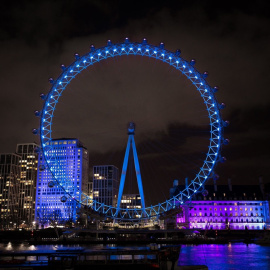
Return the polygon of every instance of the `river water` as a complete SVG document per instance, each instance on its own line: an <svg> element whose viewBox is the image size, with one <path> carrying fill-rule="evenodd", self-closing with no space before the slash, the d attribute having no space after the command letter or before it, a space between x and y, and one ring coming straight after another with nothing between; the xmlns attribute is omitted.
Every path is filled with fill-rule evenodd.
<svg viewBox="0 0 270 270"><path fill-rule="evenodd" d="M270 269L270 246L262 246L254 244L248 244L238 243L230 244L225 245L220 245L216 244L210 245L183 245L181 251L179 258L178 265L207 265L210 270L247 270L251 269L268 270Z"/></svg>
<svg viewBox="0 0 270 270"><path fill-rule="evenodd" d="M177 265L207 265L210 270L250 270L248 269L270 270L270 246L262 246L254 244L234 243L230 244L214 244L192 245L182 245ZM19 244L15 245L11 243L6 244L0 244L0 251L39 251L56 250L54 249L64 246L58 245L37 245ZM146 246L127 246L105 245L79 245L85 248L85 250L112 249L144 249ZM78 245L69 245L73 247Z"/></svg>

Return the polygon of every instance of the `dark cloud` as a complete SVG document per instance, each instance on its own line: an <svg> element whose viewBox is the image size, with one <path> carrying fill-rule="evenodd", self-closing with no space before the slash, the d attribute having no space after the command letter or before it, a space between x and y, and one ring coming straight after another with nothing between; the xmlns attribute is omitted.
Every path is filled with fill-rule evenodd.
<svg viewBox="0 0 270 270"><path fill-rule="evenodd" d="M268 117L270 98L268 85L270 28L269 3L262 1L251 2L231 1L222 2L212 1L134 1L6 1L0 12L0 51L1 55L0 102L1 135L0 140L1 152L13 152L17 143L27 142L37 140L29 131L38 125L38 120L33 115L33 110L42 108L42 103L38 96L41 92L47 93L50 87L48 77L57 78L61 72L60 64L68 65L74 61L73 53L86 54L92 42L98 47L105 45L108 38L117 43L122 41L127 35L134 41L139 41L146 36L150 43L157 45L163 40L167 49L173 51L180 48L185 60L197 59L196 68L202 72L207 70L210 74L207 80L211 86L219 85L220 89L216 96L219 101L228 104L221 115L232 123L225 131L225 135L232 142L223 148L223 155L227 157L227 163L218 165L217 170L222 183L229 177L236 183L256 182L259 175L263 175L266 182L269 177L269 121ZM80 74L78 78L71 83L57 106L54 122L54 137L78 137L86 144L92 154L93 162L100 163L108 162L117 164L120 168L127 137L126 132L127 121L135 121L137 125L136 140L142 161L142 169L146 175L145 188L149 191L153 182L162 180L152 179L157 166L168 174L158 173L165 184L160 184L159 193L165 193L174 178L179 178L182 182L185 177L191 178L203 158L209 142L204 132L208 127L207 115L201 99L188 81L174 70L164 64L146 58L134 57L123 57L97 64ZM173 136L173 129L178 139Z"/></svg>
<svg viewBox="0 0 270 270"><path fill-rule="evenodd" d="M252 107L246 109L240 108L232 111L230 117L231 124L226 131L226 135L230 138L231 142L228 146L224 147L223 154L227 156L228 162L219 168L220 173L225 179L230 177L235 179L235 181L241 181L241 179L245 179L246 183L254 183L258 182L258 177L262 175L265 177L265 182L269 181L268 176L268 165L270 160L269 149L269 145L270 125L267 119L268 117L270 106L269 105Z"/></svg>
<svg viewBox="0 0 270 270"><path fill-rule="evenodd" d="M145 196L148 203L155 204L162 200L168 199L168 192L174 179L179 179L180 184L184 184L185 178L193 179L202 165L206 155L209 138L208 136L209 132L208 127L201 127L184 124L175 123L169 125L167 129L152 136L152 137L147 134L141 138L139 144L135 133L135 138L143 182ZM98 164L102 165L107 164L113 164L121 169L122 167L125 149L127 141L127 134L122 141L122 148L116 149L102 153L98 152L94 152L90 153L90 166ZM125 193L138 193L133 158L131 154L129 160L128 172L126 176L125 189Z"/></svg>

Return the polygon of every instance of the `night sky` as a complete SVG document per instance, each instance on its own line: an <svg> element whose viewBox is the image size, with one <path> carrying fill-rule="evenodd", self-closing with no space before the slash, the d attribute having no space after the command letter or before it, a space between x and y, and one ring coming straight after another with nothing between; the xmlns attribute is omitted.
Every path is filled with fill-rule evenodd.
<svg viewBox="0 0 270 270"><path fill-rule="evenodd" d="M219 176L219 183L225 184L230 177L234 184L257 184L259 176L263 177L265 183L270 181L269 167L270 167L269 143L270 127L269 123L270 91L268 82L270 69L270 4L266 1L246 1L244 6L241 1L50 1L43 1L4 1L0 10L0 52L1 56L0 97L0 119L1 123L0 146L0 153L14 152L17 143L38 142L38 138L31 133L32 128L38 127L39 123L33 112L42 108L40 93L46 93L50 90L49 77L56 78L61 74L61 64L69 65L75 60L74 53L87 54L92 43L97 48L106 45L109 38L114 43L122 42L126 36L132 41L140 42L145 37L150 44L157 45L161 42L165 42L165 48L171 51L182 50L181 56L186 60L196 59L196 68L201 72L207 71L209 75L207 81L212 87L218 86L220 90L216 93L217 101L226 103L226 108L222 112L223 120L230 120L230 126L225 129L225 136L231 143L223 148L222 155L228 158L226 162L217 166L216 171ZM53 124L53 137L75 137L81 140L89 150L90 165L113 164L121 168L127 139L126 128L128 121L136 122L136 140L145 191L148 203L156 202L149 194L161 201L168 196L168 190L175 178L184 184L185 177L192 178L203 160L209 141L207 112L198 93L188 80L166 64L144 57L129 56L115 58L99 63L83 72L68 86L57 106ZM126 192L134 192L134 176L130 173L129 183Z"/></svg>

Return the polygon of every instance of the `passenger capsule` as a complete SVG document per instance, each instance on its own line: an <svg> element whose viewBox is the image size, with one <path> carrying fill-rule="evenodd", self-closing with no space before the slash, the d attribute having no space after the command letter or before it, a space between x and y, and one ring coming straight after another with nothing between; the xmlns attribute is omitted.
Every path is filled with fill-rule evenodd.
<svg viewBox="0 0 270 270"><path fill-rule="evenodd" d="M195 58L194 60L193 58L190 62L191 65L194 66L196 62Z"/></svg>
<svg viewBox="0 0 270 270"><path fill-rule="evenodd" d="M54 186L54 182L53 181L49 181L48 183L48 187L51 188L55 187Z"/></svg>
<svg viewBox="0 0 270 270"><path fill-rule="evenodd" d="M230 139L224 139L223 142L224 145L228 145L230 141L228 140Z"/></svg>
<svg viewBox="0 0 270 270"><path fill-rule="evenodd" d="M221 157L220 160L221 164L222 163L226 162L227 159L225 157Z"/></svg>
<svg viewBox="0 0 270 270"><path fill-rule="evenodd" d="M49 78L49 81L52 85L54 83L54 79L53 78Z"/></svg>
<svg viewBox="0 0 270 270"><path fill-rule="evenodd" d="M46 95L42 93L41 95L40 93L40 97L43 101L44 100L46 99Z"/></svg>
<svg viewBox="0 0 270 270"><path fill-rule="evenodd" d="M61 202L64 203L67 201L67 197L66 196L62 196L61 198Z"/></svg>
<svg viewBox="0 0 270 270"><path fill-rule="evenodd" d="M39 132L38 129L32 129L32 133L35 135L38 135Z"/></svg>
<svg viewBox="0 0 270 270"><path fill-rule="evenodd" d="M205 198L208 194L208 191L204 189L202 192L202 194Z"/></svg>
<svg viewBox="0 0 270 270"><path fill-rule="evenodd" d="M62 63L61 68L64 72L66 69L65 65L63 64Z"/></svg>
<svg viewBox="0 0 270 270"><path fill-rule="evenodd" d="M202 76L205 78L209 77L208 76L208 72L204 72Z"/></svg>
<svg viewBox="0 0 270 270"><path fill-rule="evenodd" d="M40 153L41 150L40 147L36 146L34 149L34 153Z"/></svg>
<svg viewBox="0 0 270 270"><path fill-rule="evenodd" d="M79 60L80 58L79 54L77 53L74 54L76 60Z"/></svg>
<svg viewBox="0 0 270 270"><path fill-rule="evenodd" d="M108 46L111 46L112 44L111 40L108 40L107 43Z"/></svg>
<svg viewBox="0 0 270 270"><path fill-rule="evenodd" d="M175 53L175 56L180 56L181 52L180 48L179 50L178 48Z"/></svg>
<svg viewBox="0 0 270 270"><path fill-rule="evenodd" d="M127 36L125 39L125 43L129 43L129 38Z"/></svg>
<svg viewBox="0 0 270 270"><path fill-rule="evenodd" d="M219 89L220 88L216 86L212 89L213 93L216 93Z"/></svg>
<svg viewBox="0 0 270 270"><path fill-rule="evenodd" d="M225 103L221 103L220 105L219 103L219 109L224 109L226 107Z"/></svg>
<svg viewBox="0 0 270 270"><path fill-rule="evenodd" d="M227 119L226 121L223 121L223 125L224 127L228 127L230 123Z"/></svg>
<svg viewBox="0 0 270 270"><path fill-rule="evenodd" d="M142 44L147 44L147 39L145 37L142 42Z"/></svg>
<svg viewBox="0 0 270 270"><path fill-rule="evenodd" d="M160 49L164 49L164 43L162 41L159 46Z"/></svg>
<svg viewBox="0 0 270 270"><path fill-rule="evenodd" d="M90 47L90 51L93 52L95 51L95 46L92 44Z"/></svg>
<svg viewBox="0 0 270 270"><path fill-rule="evenodd" d="M40 171L44 171L46 169L45 165L40 165L39 168Z"/></svg>
<svg viewBox="0 0 270 270"><path fill-rule="evenodd" d="M34 113L36 117L39 117L40 115L40 111L36 110L35 109Z"/></svg>
<svg viewBox="0 0 270 270"><path fill-rule="evenodd" d="M215 174L213 176L213 180L217 181L219 179L219 175Z"/></svg>

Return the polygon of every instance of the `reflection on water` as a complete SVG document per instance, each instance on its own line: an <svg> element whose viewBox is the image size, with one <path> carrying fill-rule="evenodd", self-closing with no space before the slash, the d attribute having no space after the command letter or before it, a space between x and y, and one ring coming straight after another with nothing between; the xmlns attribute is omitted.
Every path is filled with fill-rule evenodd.
<svg viewBox="0 0 270 270"><path fill-rule="evenodd" d="M270 269L270 246L262 246L254 244L250 244L248 245L240 243L230 244L226 245L184 245L182 246L181 253L179 258L178 265L207 265L210 270L241 270L256 269L265 270Z"/></svg>
<svg viewBox="0 0 270 270"><path fill-rule="evenodd" d="M263 246L252 244L247 245L242 243L231 243L224 245L213 244L211 245L182 245L181 251L179 256L178 265L207 265L210 270L243 270L256 269L265 270L270 269L270 246ZM97 245L30 245L26 243L18 244L13 244L10 242L7 244L0 244L0 251L12 251L21 252L19 251L43 252L56 250L60 248L71 247L83 247L85 251L90 250L127 250L136 249L138 250L147 248L144 246L128 246L106 245L101 244ZM114 255L109 256L115 256L115 260L121 259L130 260L130 255L121 255L121 257ZM35 260L35 257L30 256L27 260Z"/></svg>
<svg viewBox="0 0 270 270"><path fill-rule="evenodd" d="M12 250L13 249L12 244L13 243L9 242L6 247L6 250Z"/></svg>

